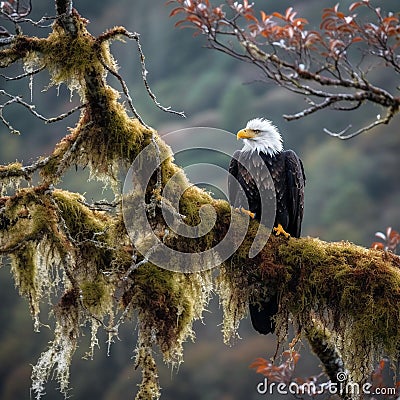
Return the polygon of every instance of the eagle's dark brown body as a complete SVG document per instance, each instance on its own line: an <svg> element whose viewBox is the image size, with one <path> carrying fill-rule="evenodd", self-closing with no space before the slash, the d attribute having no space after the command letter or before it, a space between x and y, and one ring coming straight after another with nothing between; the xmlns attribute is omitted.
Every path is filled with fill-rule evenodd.
<svg viewBox="0 0 400 400"><path fill-rule="evenodd" d="M236 151L230 163L228 184L229 200L233 207L245 207L255 214L255 218L268 226L268 221L273 222L275 227L280 223L285 231L294 237L300 237L304 206L304 193L305 177L302 162L293 150L288 150L271 155L260 152L259 154L255 151ZM278 312L278 298L276 293L259 304L250 304L250 313L253 326L259 332L263 334L274 332L275 326L273 316ZM275 219L271 215L275 210ZM244 195L247 199L247 208ZM242 192L238 185L242 187Z"/></svg>

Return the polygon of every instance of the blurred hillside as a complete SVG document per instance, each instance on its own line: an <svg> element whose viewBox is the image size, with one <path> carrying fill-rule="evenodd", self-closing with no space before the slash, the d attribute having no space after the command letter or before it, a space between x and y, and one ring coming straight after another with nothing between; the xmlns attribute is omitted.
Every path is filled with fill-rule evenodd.
<svg viewBox="0 0 400 400"><path fill-rule="evenodd" d="M350 124L356 127L373 119L382 111L373 107L363 114L323 112L299 121L286 122L281 115L301 110L304 105L303 99L290 94L268 83L260 82L261 76L254 68L206 48L201 38L193 38L191 30L173 29L174 21L168 17L171 8L162 0L119 0L93 3L88 0L75 0L74 5L82 15L90 20L89 31L96 35L115 25L124 25L128 30L140 33L149 73L148 79L161 104L186 112L186 120L158 110L148 97L141 79L139 58L134 43L113 43L112 48L137 109L145 121L163 134L186 127L209 126L235 132L251 118L265 117L274 121L283 135L286 148L293 148L303 160L307 177L304 235L318 236L326 240L349 240L368 247L374 239L374 232L390 226L400 230L400 187L398 175L400 168L400 152L399 119L395 119L393 123L348 141L340 141L323 134L323 127L338 131ZM248 366L258 356L271 357L274 352L274 339L262 337L253 332L245 320L240 331L243 340L230 349L222 345L221 316L215 298L203 324L196 325L198 339L195 344L188 344L184 363L177 374L166 369L161 371L162 399L240 400L260 398L254 387L260 379ZM33 334L27 303L16 295L9 272L9 266L6 260L0 271L0 299L2 306L0 317L0 400L29 399L30 364L34 364L51 337L44 326L40 334ZM76 357L72 374L72 395L77 399L93 399L108 400L132 398L139 372L134 370L132 361L135 339L134 322L121 333L120 341L113 346L110 358L106 356L105 336L100 339L101 348L96 352L94 361L83 361ZM5 110L5 116L21 133L21 137L12 135L0 124L0 164L18 159L27 164L41 154L47 154L77 121L77 114L55 125L45 125L31 117L24 109L16 105ZM32 96L39 112L50 117L69 110L78 100L78 95L71 96L65 87L48 87L47 73L41 73L33 78ZM70 171L61 186L86 193L87 198L102 198L108 194L96 182L87 183L88 171ZM296 1L296 9L313 24L321 16L321 2L317 0ZM8 82L0 77L1 89L30 98L29 81ZM32 19L38 19L45 14L52 15L54 7L52 1L34 0ZM273 10L282 11L294 2L256 1L256 6L269 12ZM318 370L316 361L305 355L301 375L310 375ZM386 85L399 85L377 72L373 79ZM398 12L398 0L385 0L381 6ZM62 399L51 383L48 388L47 400ZM16 76L22 69L3 71L6 75ZM324 0L323 6L333 6L338 0ZM87 337L82 339L82 355L86 350ZM119 89L117 80L109 78L110 84ZM351 1L340 1L341 7L347 8ZM33 29L23 27L28 33Z"/></svg>

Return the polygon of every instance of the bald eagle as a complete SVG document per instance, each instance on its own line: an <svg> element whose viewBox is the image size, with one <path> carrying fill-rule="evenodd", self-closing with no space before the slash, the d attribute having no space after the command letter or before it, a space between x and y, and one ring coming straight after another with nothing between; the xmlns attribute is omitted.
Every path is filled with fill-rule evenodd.
<svg viewBox="0 0 400 400"><path fill-rule="evenodd" d="M270 208L271 201L275 202L273 209L275 211L274 228L277 234L281 233L287 236L299 237L301 232L301 225L303 216L305 175L302 162L293 150L283 150L282 139L278 130L270 121L260 118L249 120L246 127L237 133L237 139L244 140L244 147L234 153L229 166L228 191L229 201L233 207L242 207L247 204L251 215L263 224ZM264 334L273 333L275 329L274 315L278 312L278 297L276 293L267 298L249 305L250 314L253 327L260 333ZM243 202L246 195L247 203Z"/></svg>

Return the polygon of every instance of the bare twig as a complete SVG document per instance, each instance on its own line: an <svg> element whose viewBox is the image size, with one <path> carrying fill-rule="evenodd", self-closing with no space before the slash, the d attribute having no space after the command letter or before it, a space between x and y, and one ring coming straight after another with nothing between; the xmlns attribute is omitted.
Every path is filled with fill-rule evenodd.
<svg viewBox="0 0 400 400"><path fill-rule="evenodd" d="M74 113L79 110L84 108L88 104L84 103L73 108L68 111L57 116L56 117L48 118L45 121L46 124L57 122L66 118Z"/></svg>
<svg viewBox="0 0 400 400"><path fill-rule="evenodd" d="M13 127L4 117L3 110L8 106L15 103L22 105L24 107L33 115L46 123L53 123L62 120L66 118L72 114L86 106L86 104L82 104L73 108L67 112L51 118L48 118L37 112L34 104L30 104L25 101L19 96L15 96L9 93L4 90L0 89L0 94L9 98L9 100L0 106L0 119L3 123L11 132L15 134L21 133Z"/></svg>
<svg viewBox="0 0 400 400"><path fill-rule="evenodd" d="M13 35L12 35L5 37L1 37L0 40L0 46L5 46L10 44L15 40L15 36Z"/></svg>
<svg viewBox="0 0 400 400"><path fill-rule="evenodd" d="M350 125L342 131L338 132L333 132L325 128L324 127L324 132L331 136L336 137L340 139L345 140L352 138L370 130L380 125L388 124L396 114L397 110L393 108L389 108L389 109L385 117L378 119L372 123L362 128L361 128L354 132L348 134L349 130L353 127Z"/></svg>
<svg viewBox="0 0 400 400"><path fill-rule="evenodd" d="M114 70L106 64L106 62L102 59L101 58L101 62L104 67L108 71L120 82L123 92L125 95L127 99L129 107L133 113L136 118L138 119L141 124L147 128L149 128L145 123L137 111L133 104L133 101L130 95L129 90L125 82L121 76Z"/></svg>
<svg viewBox="0 0 400 400"><path fill-rule="evenodd" d="M147 92L150 97L156 106L163 111L181 116L182 117L186 117L184 111L176 111L169 107L164 107L158 102L157 98L151 89L149 83L147 79L148 71L146 67L145 61L145 57L140 41L140 35L135 32L130 32L122 27L118 27L105 33L97 38L99 44L105 41L109 41L118 36L123 36L136 42L140 58L142 79ZM128 102L132 103L131 102L128 89L121 76L104 63L104 59L102 62L106 69L116 77L122 85L125 96L128 98ZM131 103L129 107L132 109L133 105ZM132 110L137 117L137 112Z"/></svg>
<svg viewBox="0 0 400 400"><path fill-rule="evenodd" d="M144 83L146 89L150 97L153 101L156 106L163 111L178 115L185 118L185 113L182 111L177 111L173 110L170 106L166 107L162 106L158 101L155 95L152 91L148 82L147 77L148 71L145 64L145 57L141 45L138 34L131 34L130 32L129 37L134 39L136 41L138 50L140 55L141 68L142 74L142 79Z"/></svg>
<svg viewBox="0 0 400 400"><path fill-rule="evenodd" d="M14 77L9 77L3 74L0 74L0 76L4 78L8 81L13 81L22 79L26 77L30 77L42 71L47 67L43 66L35 70L24 73Z"/></svg>

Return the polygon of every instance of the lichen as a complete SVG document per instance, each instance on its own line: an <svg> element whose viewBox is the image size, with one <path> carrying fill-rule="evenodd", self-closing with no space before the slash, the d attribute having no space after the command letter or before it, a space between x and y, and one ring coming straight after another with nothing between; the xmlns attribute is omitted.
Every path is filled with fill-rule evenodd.
<svg viewBox="0 0 400 400"><path fill-rule="evenodd" d="M65 292L55 310L56 324L54 331L54 338L46 351L42 353L37 363L33 368L32 373L32 389L36 400L38 400L45 394L45 384L54 370L54 374L59 384L60 391L66 398L69 386L70 366L78 344L79 330L82 315L79 305L79 292L71 288Z"/></svg>
<svg viewBox="0 0 400 400"><path fill-rule="evenodd" d="M141 329L138 342L138 345L136 349L135 365L141 368L142 374L142 380L139 386L139 390L135 397L135 400L155 400L159 399L161 394L158 376L158 370L156 362L153 355L152 347L142 329Z"/></svg>

